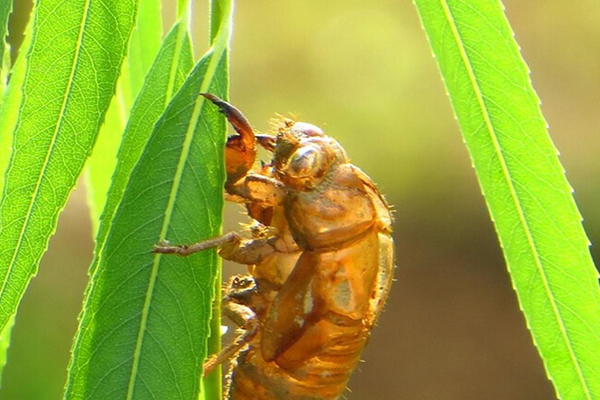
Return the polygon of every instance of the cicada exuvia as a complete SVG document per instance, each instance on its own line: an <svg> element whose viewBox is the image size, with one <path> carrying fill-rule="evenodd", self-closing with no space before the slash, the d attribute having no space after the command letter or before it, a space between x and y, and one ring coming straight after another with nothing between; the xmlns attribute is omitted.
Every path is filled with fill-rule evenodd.
<svg viewBox="0 0 600 400"><path fill-rule="evenodd" d="M203 95L218 106L238 133L228 138L226 149L226 195L229 200L244 204L254 223L243 234L231 233L194 244L175 246L161 243L155 247L155 252L185 255L217 246L222 258L249 266L249 274L232 278L225 290L223 310L242 330L240 337L220 353L211 357L204 366L205 374L224 361L234 358L227 379L227 398L233 400L315 400L336 399L344 390L386 299L392 280L394 261L390 208L368 175L350 163L343 148L314 125L282 119L276 136L254 133L249 123L239 110L211 94ZM273 154L271 161L255 168L257 144Z"/></svg>

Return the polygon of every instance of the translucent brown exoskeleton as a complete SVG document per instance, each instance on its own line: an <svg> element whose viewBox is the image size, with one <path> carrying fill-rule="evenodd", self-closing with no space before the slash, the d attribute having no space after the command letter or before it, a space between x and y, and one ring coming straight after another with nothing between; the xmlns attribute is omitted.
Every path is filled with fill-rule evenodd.
<svg viewBox="0 0 600 400"><path fill-rule="evenodd" d="M238 133L228 139L226 150L227 181L225 187L227 199L244 204L254 224L242 234L231 233L190 245L158 244L154 252L185 255L217 246L222 257L248 266L249 274L233 277L225 290L223 310L242 329L239 338L220 353L211 357L204 366L206 374L219 364L233 358L228 380L226 398L233 400L315 400L336 399L344 390L351 374L355 368L375 322L385 303L392 280L394 261L390 209L374 184L362 171L350 163L342 147L319 128L310 124L283 119L276 136L256 134L240 111L211 94L202 94L219 107ZM258 144L273 154L270 163L254 167Z"/></svg>

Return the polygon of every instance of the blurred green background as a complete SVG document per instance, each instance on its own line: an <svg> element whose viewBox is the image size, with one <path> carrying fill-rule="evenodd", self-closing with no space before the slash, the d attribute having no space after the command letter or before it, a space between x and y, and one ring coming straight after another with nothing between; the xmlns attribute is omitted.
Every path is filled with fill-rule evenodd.
<svg viewBox="0 0 600 400"><path fill-rule="evenodd" d="M388 303L346 395L349 400L366 399L454 400L481 399L545 400L555 398L521 316L487 211L436 67L414 7L410 1L309 0L293 1L238 0L231 63L231 99L259 130L269 129L268 119L279 113L295 112L301 119L318 125L340 141L354 161L374 179L396 209L397 277ZM600 4L590 0L569 3L559 0L504 0L506 11L533 77L534 86L543 101L543 111L571 183L592 243L600 243L600 134ZM65 379L70 347L94 246L85 201L85 189L81 183L60 219L59 228L19 311L0 392L0 399L59 399ZM194 26L197 58L207 47L207 5L196 0ZM31 0L18 0L13 18L11 41L18 43ZM236 229L241 209L228 206L226 229ZM165 0L165 27L173 21L174 1ZM227 265L227 273L244 272L241 267Z"/></svg>

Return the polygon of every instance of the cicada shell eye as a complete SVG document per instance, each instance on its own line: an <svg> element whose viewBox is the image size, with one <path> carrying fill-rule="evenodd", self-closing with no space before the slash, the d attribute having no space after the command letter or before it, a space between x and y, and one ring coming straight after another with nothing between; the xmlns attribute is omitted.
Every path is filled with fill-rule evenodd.
<svg viewBox="0 0 600 400"><path fill-rule="evenodd" d="M285 171L288 176L295 178L305 178L318 177L323 174L324 162L324 158L320 149L313 146L305 146L298 149L292 156Z"/></svg>

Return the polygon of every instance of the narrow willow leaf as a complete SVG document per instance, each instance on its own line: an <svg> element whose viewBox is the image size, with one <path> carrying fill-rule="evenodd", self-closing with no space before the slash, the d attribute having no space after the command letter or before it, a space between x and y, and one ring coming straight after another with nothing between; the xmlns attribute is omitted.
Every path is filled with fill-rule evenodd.
<svg viewBox="0 0 600 400"><path fill-rule="evenodd" d="M7 42L5 45L5 51L2 59L0 59L1 64L0 69L0 79L1 83L0 88L0 107L8 85L9 75L10 71L12 67L12 62L10 53L10 46Z"/></svg>
<svg viewBox="0 0 600 400"><path fill-rule="evenodd" d="M188 21L182 21L174 26L170 33L166 37L155 64L147 75L146 82L131 111L131 115L123 137L123 141L117 158L118 162L112 181L108 196L107 204L103 212L101 225L96 240L95 258L91 270L95 270L115 213L131 176L132 171L152 133L155 124L164 111L171 98L180 88L187 76L193 65L192 49L188 29Z"/></svg>
<svg viewBox="0 0 600 400"><path fill-rule="evenodd" d="M118 155L118 162L107 199L96 241L95 257L89 273L92 277L98 265L116 210L121 201L135 165L151 135L155 124L163 113L168 103L176 91L180 88L193 65L193 59L190 39L187 28L187 21L177 23L166 37L160 50L137 99L131 110L131 114ZM69 381L73 378L78 370L82 357L79 352L82 348L80 340L86 319L85 315L88 307L84 305L80 328L74 342L72 359L69 371ZM92 278L85 293L90 292L97 281ZM86 302L90 300L90 296L86 296Z"/></svg>
<svg viewBox="0 0 600 400"><path fill-rule="evenodd" d="M4 328L0 334L0 385L1 383L1 374L5 365L7 361L7 354L10 343L11 335L15 320L14 314L9 320L9 321Z"/></svg>
<svg viewBox="0 0 600 400"><path fill-rule="evenodd" d="M222 325L221 312L221 295L222 279L221 260L218 260L214 284L215 295L212 304L212 315L209 324L209 334L207 342L207 354L218 354L221 350L221 339L222 335L221 330ZM224 26L222 25L230 22L226 16L230 11L228 8L229 4L218 0L211 0L209 12L210 14L210 29L209 34L211 42L215 40L216 36ZM218 365L206 378L202 380L202 391L205 400L220 400L223 398L222 389L223 376L222 375L222 366Z"/></svg>
<svg viewBox="0 0 600 400"><path fill-rule="evenodd" d="M24 40L22 44L14 66L11 72L10 84L4 94L0 111L0 193L2 192L4 184L4 173L8 164L12 141L12 136L17 120L19 106L22 96L21 87L24 77L26 56L31 44L31 31L32 23L30 19L27 27ZM6 357L10 343L12 329L14 325L15 315L13 314L9 321L0 334L0 384L4 366L5 366L7 361Z"/></svg>
<svg viewBox="0 0 600 400"><path fill-rule="evenodd" d="M161 0L140 0L138 16L138 23L136 28L132 34L129 53L127 58L130 78L130 98L133 103L143 85L147 73L153 64L157 54L161 46L163 29L161 11Z"/></svg>
<svg viewBox="0 0 600 400"><path fill-rule="evenodd" d="M101 0L97 1L75 0L45 0L37 3L33 28L32 47L27 58L22 101L0 207L0 330L14 313L47 245L50 236L55 230L57 218L65 203L93 146L98 129L113 93L119 69L133 25L137 5L134 0ZM111 30L105 27L110 22Z"/></svg>
<svg viewBox="0 0 600 400"><path fill-rule="evenodd" d="M2 57L5 49L6 43L6 38L8 35L8 27L9 17L12 11L12 0L1 0L0 3L0 60Z"/></svg>
<svg viewBox="0 0 600 400"><path fill-rule="evenodd" d="M600 296L597 273L589 253L588 244L572 194L540 110L539 101L531 85L528 71L498 0L414 0L435 54L496 229L520 304L547 371L560 398L567 400L600 399Z"/></svg>
<svg viewBox="0 0 600 400"><path fill-rule="evenodd" d="M10 13L12 12L12 0L0 0L0 98L3 97L7 82L7 78L10 66L10 54L9 47L6 41L6 38L8 34L8 25Z"/></svg>
<svg viewBox="0 0 600 400"><path fill-rule="evenodd" d="M111 181L111 177L117 162L116 155L127 120L129 111L127 107L128 100L126 100L123 87L129 79L128 75L122 73L117 84L115 94L106 113L106 116L100 130L92 153L87 162L85 172L85 178L87 193L87 200L93 231L97 233L101 214L106 202L106 193Z"/></svg>
<svg viewBox="0 0 600 400"><path fill-rule="evenodd" d="M160 46L162 33L161 7L160 0L139 0L139 7L136 26L131 35L128 54L123 64L115 95L112 100L92 154L87 164L87 178L88 200L93 228L96 233L100 217L105 205L107 193L116 164L116 157L129 116L133 101L140 91L143 81L153 62Z"/></svg>
<svg viewBox="0 0 600 400"><path fill-rule="evenodd" d="M184 14L190 7L189 1L191 0L177 0L177 15L180 19Z"/></svg>
<svg viewBox="0 0 600 400"><path fill-rule="evenodd" d="M225 122L220 114L198 94L207 90L223 97L227 91L227 49L231 27L231 2L223 0L230 10L222 16L227 19L208 54L201 59L159 119L129 179L113 219L87 294L65 396L69 399L121 398L128 399L190 399L199 397L202 362L206 355L206 345L218 258L213 250L185 258L152 254L150 249L161 240L168 239L173 242L188 243L220 233L224 181L223 152L225 137Z"/></svg>
<svg viewBox="0 0 600 400"><path fill-rule="evenodd" d="M16 60L11 72L10 82L6 91L4 94L2 104L0 108L0 193L2 193L6 169L9 163L14 131L16 125L22 98L22 86L25 74L26 57L30 48L31 40L32 18L30 20L25 31L25 36L20 49Z"/></svg>

